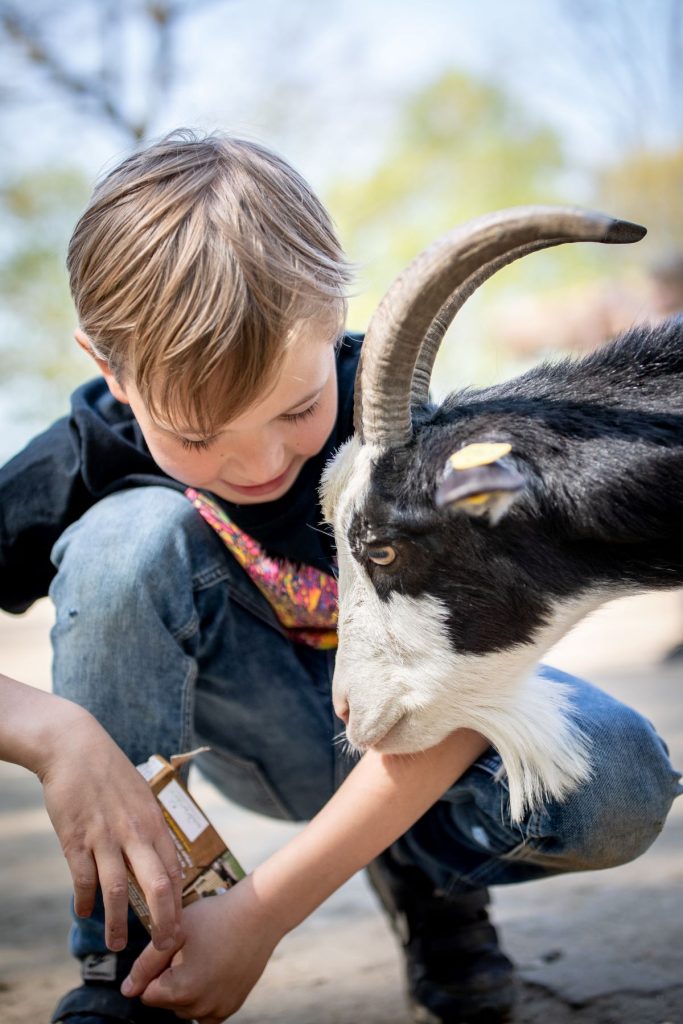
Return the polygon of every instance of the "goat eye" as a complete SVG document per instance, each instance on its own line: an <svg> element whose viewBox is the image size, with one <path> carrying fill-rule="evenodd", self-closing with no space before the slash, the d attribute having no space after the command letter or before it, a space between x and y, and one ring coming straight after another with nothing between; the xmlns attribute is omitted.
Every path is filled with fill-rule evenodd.
<svg viewBox="0 0 683 1024"><path fill-rule="evenodd" d="M367 550L368 557L373 563L384 566L391 564L396 559L396 552L394 548L390 546L381 546L383 547L371 548Z"/></svg>

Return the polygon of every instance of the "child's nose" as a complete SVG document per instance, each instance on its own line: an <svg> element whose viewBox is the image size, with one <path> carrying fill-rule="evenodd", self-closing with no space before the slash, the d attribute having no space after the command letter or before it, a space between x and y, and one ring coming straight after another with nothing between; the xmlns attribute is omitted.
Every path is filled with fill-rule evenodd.
<svg viewBox="0 0 683 1024"><path fill-rule="evenodd" d="M239 463L245 480L249 480L250 484L259 484L266 483L276 478L287 469L288 461L284 447L281 443L266 439L263 439L254 443L242 447L239 453Z"/></svg>

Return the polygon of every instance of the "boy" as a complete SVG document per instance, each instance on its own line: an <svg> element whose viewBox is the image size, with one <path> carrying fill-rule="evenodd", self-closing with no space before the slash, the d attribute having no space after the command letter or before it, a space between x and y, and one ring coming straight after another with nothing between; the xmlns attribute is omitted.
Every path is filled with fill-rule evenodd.
<svg viewBox="0 0 683 1024"><path fill-rule="evenodd" d="M403 940L416 1021L505 1021L513 1001L512 970L487 919L487 883L520 881L563 870L608 866L637 856L656 838L678 787L661 741L641 716L574 679L576 714L596 749L594 779L561 805L548 805L512 828L498 756L481 737L463 730L415 758L384 758L370 750L356 767L332 740L344 729L330 702L335 623L332 538L321 530L317 488L324 462L351 432L353 380L361 342L342 333L348 268L327 215L304 181L281 158L254 144L223 137L200 139L181 132L124 161L99 185L71 240L68 264L79 319L78 342L94 358L103 377L76 391L71 417L52 428L6 468L0 482L9 516L4 539L3 604L19 611L49 587L58 615L53 633L55 690L89 709L135 764L155 752L167 755L205 742L200 768L226 795L263 814L312 821L305 832L228 893L187 910L176 953L144 952L122 994L117 989L143 945L142 932L131 923L129 946L104 942L101 911L74 926L71 951L81 959L84 984L65 996L53 1019L74 1024L170 1024L178 1014L215 1022L238 1009L279 938L355 870L393 843L371 866L371 880Z"/></svg>

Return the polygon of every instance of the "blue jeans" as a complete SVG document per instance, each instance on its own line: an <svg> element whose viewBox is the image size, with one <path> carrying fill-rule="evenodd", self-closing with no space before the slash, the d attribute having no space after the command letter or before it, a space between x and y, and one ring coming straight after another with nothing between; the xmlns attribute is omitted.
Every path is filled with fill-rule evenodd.
<svg viewBox="0 0 683 1024"><path fill-rule="evenodd" d="M58 572L50 591L57 612L53 634L55 691L89 708L135 764L156 752L166 756L206 743L213 749L197 762L205 775L231 800L274 818L308 820L324 805L355 764L332 739L344 728L330 702L334 654L291 643L267 603L183 494L169 488L149 487L119 493L102 500L61 536L52 553ZM641 855L657 836L680 786L663 742L642 716L596 688L548 667L538 668L549 686L568 681L574 692L574 712L593 745L594 777L562 803L551 802L533 812L520 825L510 826L506 779L497 780L501 758L490 748L391 849L397 863L421 869L443 892L456 893L484 885L514 883L562 872L615 866ZM75 920L71 950L78 956L104 951L101 907L90 920ZM145 939L138 925L131 941L137 947Z"/></svg>

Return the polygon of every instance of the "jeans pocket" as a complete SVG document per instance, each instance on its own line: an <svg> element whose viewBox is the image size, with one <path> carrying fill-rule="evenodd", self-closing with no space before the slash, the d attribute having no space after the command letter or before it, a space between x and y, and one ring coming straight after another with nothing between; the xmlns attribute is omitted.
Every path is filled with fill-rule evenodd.
<svg viewBox="0 0 683 1024"><path fill-rule="evenodd" d="M291 821L300 820L272 786L261 766L257 761L245 759L223 749L217 749L213 743L211 751L201 755L195 763L205 777L222 793L231 800L249 810L274 818Z"/></svg>

